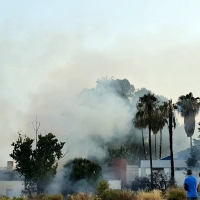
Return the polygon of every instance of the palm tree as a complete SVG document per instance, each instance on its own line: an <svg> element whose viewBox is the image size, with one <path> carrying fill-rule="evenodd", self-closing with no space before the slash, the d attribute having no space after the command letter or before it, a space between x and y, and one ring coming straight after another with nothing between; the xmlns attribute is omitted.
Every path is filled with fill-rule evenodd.
<svg viewBox="0 0 200 200"><path fill-rule="evenodd" d="M177 107L178 105L178 111L184 119L184 125L185 131L187 135L187 137L190 137L190 145L192 148L192 137L194 133L195 127L195 116L199 113L200 105L200 97L194 98L192 93L190 92L189 94L183 95L178 98Z"/></svg>
<svg viewBox="0 0 200 200"><path fill-rule="evenodd" d="M149 141L149 148L150 164L151 182L151 187L153 190L153 178L152 161L152 157L151 140L151 134L152 126L153 116L155 109L156 108L158 103L158 99L154 96L154 94L149 93L139 98L139 100L137 106L137 108L141 109L144 113L144 117L146 124L147 122L149 133L148 139Z"/></svg>
<svg viewBox="0 0 200 200"><path fill-rule="evenodd" d="M134 126L137 128L141 129L142 133L142 140L144 155L146 161L146 151L144 139L143 129L146 128L147 125L144 118L144 112L138 108L139 109L135 116L135 117L133 121Z"/></svg>
<svg viewBox="0 0 200 200"><path fill-rule="evenodd" d="M165 109L164 114L165 112L168 119L169 137L170 149L170 153L171 169L171 184L173 185L175 184L175 180L174 165L173 148L173 126L175 129L176 125L174 111L177 107L172 103L172 100L167 101L169 102L164 102L163 105L164 111Z"/></svg>
<svg viewBox="0 0 200 200"><path fill-rule="evenodd" d="M158 108L154 111L153 116L152 127L152 131L154 135L155 139L154 147L155 159L157 159L157 151L156 144L157 146L156 136L160 129L160 124L159 126L160 121L159 116L159 112Z"/></svg>
<svg viewBox="0 0 200 200"><path fill-rule="evenodd" d="M159 118L159 124L158 122L159 126L160 136L159 153L159 159L161 159L162 151L162 131L165 125L166 124L168 123L166 114L165 110L164 105L160 105L159 108L159 114L158 112Z"/></svg>

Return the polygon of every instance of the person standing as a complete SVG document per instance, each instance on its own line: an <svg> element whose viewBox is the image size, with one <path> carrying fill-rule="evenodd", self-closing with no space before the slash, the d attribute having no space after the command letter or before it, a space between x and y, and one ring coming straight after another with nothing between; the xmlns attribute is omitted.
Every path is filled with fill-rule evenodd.
<svg viewBox="0 0 200 200"><path fill-rule="evenodd" d="M198 191L197 193L198 182L197 178L192 175L192 171L193 170L189 169L187 171L187 176L184 181L184 187L187 192L187 200L197 200L198 198Z"/></svg>

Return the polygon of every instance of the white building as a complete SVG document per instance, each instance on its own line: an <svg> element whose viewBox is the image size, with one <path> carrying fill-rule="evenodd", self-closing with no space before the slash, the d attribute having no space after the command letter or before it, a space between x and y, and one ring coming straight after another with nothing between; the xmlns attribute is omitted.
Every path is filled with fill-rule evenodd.
<svg viewBox="0 0 200 200"><path fill-rule="evenodd" d="M9 161L8 160L6 169L4 168L3 167L0 171L0 196L6 196L10 197L19 196L21 195L21 191L22 191L24 187L23 184L24 182L22 177L20 177L18 172L13 170L13 161Z"/></svg>

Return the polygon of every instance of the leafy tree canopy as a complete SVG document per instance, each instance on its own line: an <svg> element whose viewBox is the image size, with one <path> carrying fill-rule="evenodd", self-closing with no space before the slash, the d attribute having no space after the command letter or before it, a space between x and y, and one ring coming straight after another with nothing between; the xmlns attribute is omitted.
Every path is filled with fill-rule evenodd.
<svg viewBox="0 0 200 200"><path fill-rule="evenodd" d="M65 168L70 168L70 174L69 179L74 182L81 180L81 179L85 179L89 181L94 181L94 182L98 180L101 176L101 168L98 164L91 161L87 159L81 158L75 158L75 159L69 162L64 165Z"/></svg>
<svg viewBox="0 0 200 200"><path fill-rule="evenodd" d="M17 141L11 144L14 148L10 155L15 161L16 165L16 169L25 179L25 192L28 192L30 194L33 192L42 193L45 187L51 180L56 173L58 165L57 161L63 157L62 149L65 143L64 141L59 143L57 137L51 133L49 133L43 136L41 135L38 136L38 141L36 145L36 149L32 149L32 145L34 140L28 137L23 137L19 134Z"/></svg>

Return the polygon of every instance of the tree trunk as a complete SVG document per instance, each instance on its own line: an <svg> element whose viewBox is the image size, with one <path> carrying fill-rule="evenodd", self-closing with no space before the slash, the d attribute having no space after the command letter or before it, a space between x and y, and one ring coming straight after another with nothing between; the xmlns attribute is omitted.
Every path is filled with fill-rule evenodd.
<svg viewBox="0 0 200 200"><path fill-rule="evenodd" d="M192 136L190 136L190 146L192 152Z"/></svg>
<svg viewBox="0 0 200 200"><path fill-rule="evenodd" d="M187 135L187 137L191 137L194 133L195 127L195 115L193 114L188 115L184 116L184 128Z"/></svg>
<svg viewBox="0 0 200 200"><path fill-rule="evenodd" d="M169 105L169 136L170 148L170 152L171 168L171 181L172 187L175 183L175 178L174 169L174 165L173 150L173 130L172 117L173 113L171 105Z"/></svg>
<svg viewBox="0 0 200 200"><path fill-rule="evenodd" d="M157 155L156 142L156 134L154 134L155 136L155 161L157 159Z"/></svg>
<svg viewBox="0 0 200 200"><path fill-rule="evenodd" d="M151 142L151 123L149 120L149 149L150 163L150 169L151 183L151 188L153 191L153 177L152 162L152 157Z"/></svg>
<svg viewBox="0 0 200 200"><path fill-rule="evenodd" d="M145 160L146 160L146 152L144 140L143 127L142 129L142 138L143 148Z"/></svg>
<svg viewBox="0 0 200 200"><path fill-rule="evenodd" d="M160 131L160 139L159 152L159 159L161 159L162 149L162 128Z"/></svg>

